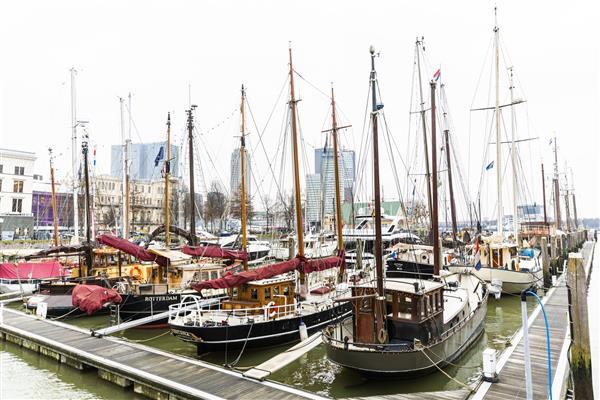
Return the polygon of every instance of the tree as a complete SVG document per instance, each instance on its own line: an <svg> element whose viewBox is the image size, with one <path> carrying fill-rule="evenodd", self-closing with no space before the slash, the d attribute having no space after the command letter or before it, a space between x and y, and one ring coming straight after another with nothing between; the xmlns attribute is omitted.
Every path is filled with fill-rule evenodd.
<svg viewBox="0 0 600 400"><path fill-rule="evenodd" d="M242 203L241 198L241 185L236 192L232 194L230 201L230 217L241 220L242 217L241 208ZM247 221L250 221L254 215L254 211L251 198L247 192L245 197L246 209L246 217Z"/></svg>
<svg viewBox="0 0 600 400"><path fill-rule="evenodd" d="M207 194L206 202L204 208L205 221L210 223L212 232L214 230L214 224L215 220L219 220L219 226L225 211L227 200L225 195L222 191L218 182L214 181L210 185L210 190Z"/></svg>
<svg viewBox="0 0 600 400"><path fill-rule="evenodd" d="M293 195L289 195L287 198L281 197L277 205L277 209L283 220L289 233L293 230L295 219L295 201Z"/></svg>

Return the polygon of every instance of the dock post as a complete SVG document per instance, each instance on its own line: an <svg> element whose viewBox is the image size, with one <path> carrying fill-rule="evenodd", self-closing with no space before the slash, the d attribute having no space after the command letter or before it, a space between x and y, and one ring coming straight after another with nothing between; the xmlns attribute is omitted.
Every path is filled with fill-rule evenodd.
<svg viewBox="0 0 600 400"><path fill-rule="evenodd" d="M532 378L531 365L529 344L528 327L528 318L527 301L526 288L521 294L521 304L522 324L524 347L525 376L526 384L526 400L533 400L532 383Z"/></svg>
<svg viewBox="0 0 600 400"><path fill-rule="evenodd" d="M553 260L557 258L558 257L557 246L557 239L556 235L551 235L550 239L551 241L551 259Z"/></svg>
<svg viewBox="0 0 600 400"><path fill-rule="evenodd" d="M573 344L571 348L571 369L574 385L575 399L593 399L592 372L590 342L588 321L587 298L587 280L583 265L583 256L579 253L570 253L568 261L567 278L567 285L569 296L569 305L570 327Z"/></svg>
<svg viewBox="0 0 600 400"><path fill-rule="evenodd" d="M295 242L293 237L290 237L288 243L288 259L290 260L294 258L296 254L295 249Z"/></svg>
<svg viewBox="0 0 600 400"><path fill-rule="evenodd" d="M359 238L356 243L356 264L355 268L358 270L362 269L363 249L363 240Z"/></svg>
<svg viewBox="0 0 600 400"><path fill-rule="evenodd" d="M544 235L541 239L541 250L543 274L543 280L544 288L550 288L552 284L551 276L549 267L550 265L548 255L548 244L547 239Z"/></svg>

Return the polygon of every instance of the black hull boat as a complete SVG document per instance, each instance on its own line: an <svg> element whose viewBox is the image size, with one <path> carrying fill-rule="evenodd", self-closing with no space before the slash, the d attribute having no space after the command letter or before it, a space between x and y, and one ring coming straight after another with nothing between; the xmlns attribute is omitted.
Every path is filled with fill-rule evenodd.
<svg viewBox="0 0 600 400"><path fill-rule="evenodd" d="M414 262L403 260L398 260L388 259L386 262L386 277L391 278L405 278L430 279L433 275L433 264Z"/></svg>
<svg viewBox="0 0 600 400"><path fill-rule="evenodd" d="M198 325L193 314L171 317L170 325L173 335L184 341L196 344L198 355L210 352L231 349L272 346L300 340L300 332L302 322L306 327L308 335L324 329L329 324L338 322L348 317L351 313L351 304L347 303L329 306L318 312L303 313L299 311L292 317L272 318L268 316L265 320L262 315L245 316L246 323L228 325L226 314L222 323L214 323L208 320Z"/></svg>

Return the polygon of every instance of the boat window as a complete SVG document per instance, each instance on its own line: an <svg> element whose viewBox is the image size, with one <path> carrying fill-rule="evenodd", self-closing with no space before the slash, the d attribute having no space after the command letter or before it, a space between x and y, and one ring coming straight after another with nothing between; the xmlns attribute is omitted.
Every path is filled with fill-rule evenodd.
<svg viewBox="0 0 600 400"><path fill-rule="evenodd" d="M290 287L288 286L284 286L283 293L286 297L287 296L290 294Z"/></svg>
<svg viewBox="0 0 600 400"><path fill-rule="evenodd" d="M258 299L258 290L256 288L252 288L251 291L251 299L256 300Z"/></svg>
<svg viewBox="0 0 600 400"><path fill-rule="evenodd" d="M276 287L273 287L273 294L274 296L278 296L280 294L280 290L278 286L274 286Z"/></svg>
<svg viewBox="0 0 600 400"><path fill-rule="evenodd" d="M427 295L426 298L426 303L427 309L426 314L429 315L432 313L432 300L431 295Z"/></svg>
<svg viewBox="0 0 600 400"><path fill-rule="evenodd" d="M360 305L360 311L363 312L370 312L372 311L370 298L363 298Z"/></svg>
<svg viewBox="0 0 600 400"><path fill-rule="evenodd" d="M209 278L209 273L206 271L202 271L201 274L201 280L208 280Z"/></svg>
<svg viewBox="0 0 600 400"><path fill-rule="evenodd" d="M232 291L232 297L237 297L238 295L238 288L236 287L234 287Z"/></svg>
<svg viewBox="0 0 600 400"><path fill-rule="evenodd" d="M264 298L266 299L270 299L271 297L271 289L272 288L268 287L264 289Z"/></svg>
<svg viewBox="0 0 600 400"><path fill-rule="evenodd" d="M412 317L412 298L409 296L403 296L399 298L399 309L400 315L402 318L411 319Z"/></svg>

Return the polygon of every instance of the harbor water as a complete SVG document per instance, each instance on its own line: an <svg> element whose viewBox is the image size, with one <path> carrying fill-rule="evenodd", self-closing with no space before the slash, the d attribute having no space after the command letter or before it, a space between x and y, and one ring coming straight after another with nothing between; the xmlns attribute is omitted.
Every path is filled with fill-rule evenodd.
<svg viewBox="0 0 600 400"><path fill-rule="evenodd" d="M0 349L0 399L58 398L81 399L107 399L136 398L132 392L126 392L114 385L99 379L94 372L81 372L10 343L2 342ZM421 378L408 380L364 380L360 374L340 367L327 360L324 347L320 345L291 364L272 375L270 379L295 387L323 395L337 398L454 389L461 388L458 383L439 372ZM516 296L505 295L499 300L489 299L486 321L486 331L465 355L444 370L457 381L467 382L478 377L482 364L481 353L485 347L503 349L512 335L520 326L520 299ZM196 347L181 341L170 335L167 329L131 329L120 334L129 340L190 357L196 357ZM240 356L239 350L207 354L201 359L218 365L233 364L235 368L243 371L270 358L291 346L287 345L264 349L248 349ZM99 328L108 325L108 316L92 316L72 319L66 322L85 328ZM529 305L530 313L536 305L531 300Z"/></svg>

